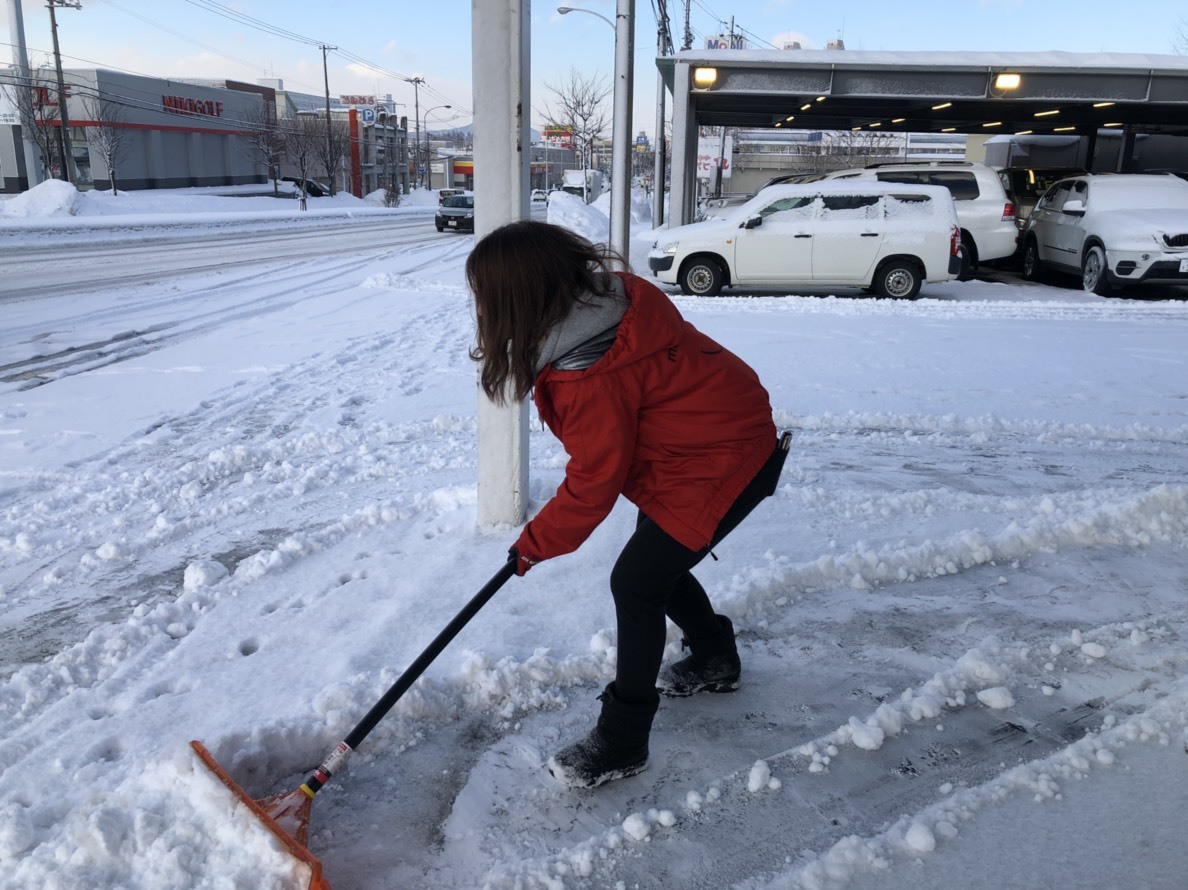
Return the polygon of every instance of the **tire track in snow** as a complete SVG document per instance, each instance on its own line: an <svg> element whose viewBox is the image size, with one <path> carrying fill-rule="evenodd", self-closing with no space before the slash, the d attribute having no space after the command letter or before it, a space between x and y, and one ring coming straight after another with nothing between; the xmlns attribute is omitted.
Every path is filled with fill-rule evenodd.
<svg viewBox="0 0 1188 890"><path fill-rule="evenodd" d="M431 502L417 506L413 497L423 483L402 480L423 475L426 449L439 454L435 472L448 462L473 477L473 421L437 417L427 423L393 426L377 419L370 380L397 380L406 393L422 390L425 378L445 367L471 369L465 353L469 328L454 319L467 319L464 299L447 288L441 304L413 306L399 336L381 331L351 339L340 351L321 355L254 385L240 387L184 416L165 419L101 461L119 467L123 455L134 453L147 470L131 478L85 465L61 477L33 480L0 519L0 569L7 553L24 574L9 582L10 629L0 632L11 666L51 654L73 635L92 626L97 614L117 622L131 610L177 594L187 562L197 556L224 560L229 568L295 531L315 534L338 521L346 489L382 484L400 512L434 510ZM398 345L403 337L434 343L433 360L410 359ZM21 609L34 602L43 620L35 621ZM97 604L91 592L96 588L114 592ZM229 443L211 451L211 440Z"/></svg>

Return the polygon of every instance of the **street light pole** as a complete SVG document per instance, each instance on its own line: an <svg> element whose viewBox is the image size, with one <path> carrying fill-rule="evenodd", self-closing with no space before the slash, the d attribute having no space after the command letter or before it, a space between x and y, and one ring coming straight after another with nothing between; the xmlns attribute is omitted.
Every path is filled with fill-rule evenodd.
<svg viewBox="0 0 1188 890"><path fill-rule="evenodd" d="M557 12L563 15L573 12L580 12L592 15L601 19L605 22L613 29L615 29L615 23L605 16L592 10L581 8L563 6L557 8Z"/></svg>
<svg viewBox="0 0 1188 890"><path fill-rule="evenodd" d="M558 12L563 15L572 12L583 12L600 18L615 30L615 73L612 136L612 178L610 232L610 247L627 260L629 254L631 173L630 169L633 65L634 0L617 0L616 22L598 13L587 9L571 7L558 7Z"/></svg>
<svg viewBox="0 0 1188 890"><path fill-rule="evenodd" d="M447 109L451 109L453 105L447 104L443 104L426 110L424 117L425 125L425 157L426 183L428 188L432 189L432 175L429 154L430 149L429 138L429 133L427 127L429 115L434 111L442 108ZM449 182L443 185L448 186Z"/></svg>
<svg viewBox="0 0 1188 890"><path fill-rule="evenodd" d="M630 237L630 216L633 89L634 23L635 0L618 0L616 17L614 111L612 155L612 175L610 244L626 261L629 257Z"/></svg>
<svg viewBox="0 0 1188 890"><path fill-rule="evenodd" d="M665 114L666 90L662 74L658 69L657 74L655 142L653 173L653 206L652 225L657 228L665 223L664 189L666 167ZM667 57L674 55L667 10L667 0L660 0L658 7L658 36L657 57Z"/></svg>

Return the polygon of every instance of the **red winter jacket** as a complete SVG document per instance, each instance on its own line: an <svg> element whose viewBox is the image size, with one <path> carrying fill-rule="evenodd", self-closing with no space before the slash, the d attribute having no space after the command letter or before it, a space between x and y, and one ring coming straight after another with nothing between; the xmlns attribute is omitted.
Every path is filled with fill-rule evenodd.
<svg viewBox="0 0 1188 890"><path fill-rule="evenodd" d="M563 445L569 457L565 477L556 494L525 527L515 547L531 563L575 551L609 513L622 493L673 538L693 551L707 547L722 517L770 456L777 440L768 394L750 366L685 321L669 298L652 284L634 275L622 274L630 305L621 321L615 341L605 355L586 370L558 371L548 364L536 378L534 399L540 416Z"/></svg>

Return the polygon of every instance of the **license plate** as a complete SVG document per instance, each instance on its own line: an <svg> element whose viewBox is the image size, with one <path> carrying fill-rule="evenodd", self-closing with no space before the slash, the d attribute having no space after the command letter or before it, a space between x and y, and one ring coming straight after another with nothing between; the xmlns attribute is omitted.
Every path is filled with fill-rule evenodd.
<svg viewBox="0 0 1188 890"><path fill-rule="evenodd" d="M1188 274L1188 259L1181 259L1179 267L1179 272L1183 274Z"/></svg>
<svg viewBox="0 0 1188 890"><path fill-rule="evenodd" d="M457 227L458 223L457 220L449 220L447 223L448 226Z"/></svg>

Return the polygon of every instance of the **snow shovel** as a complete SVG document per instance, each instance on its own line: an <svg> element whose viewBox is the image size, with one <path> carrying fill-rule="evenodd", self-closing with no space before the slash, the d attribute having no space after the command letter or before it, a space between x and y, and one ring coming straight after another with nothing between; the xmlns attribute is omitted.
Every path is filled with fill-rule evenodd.
<svg viewBox="0 0 1188 890"><path fill-rule="evenodd" d="M323 876L321 863L307 849L312 800L318 791L345 762L348 757L461 630L515 572L515 558L509 560L463 608L392 685L366 715L297 790L254 800L221 768L201 742L195 740L190 743L201 760L288 850L294 857L310 868L309 890L330 890L330 885Z"/></svg>

